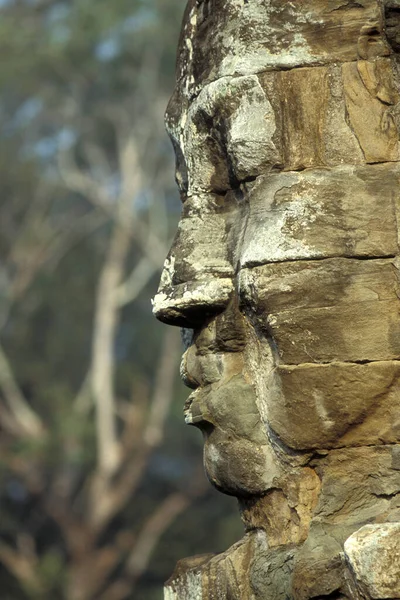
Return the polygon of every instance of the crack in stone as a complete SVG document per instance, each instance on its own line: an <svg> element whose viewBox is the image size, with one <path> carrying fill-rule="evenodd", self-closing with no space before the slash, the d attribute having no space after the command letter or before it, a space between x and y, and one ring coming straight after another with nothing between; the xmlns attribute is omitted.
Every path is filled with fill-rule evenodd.
<svg viewBox="0 0 400 600"><path fill-rule="evenodd" d="M278 68L275 66L267 69L263 68L259 70L249 71L246 75L250 76L254 75L258 77L268 73L278 73L298 70L300 69L327 66L331 65L344 64L350 62L358 62L356 61L347 61L349 60L338 61L337 59L333 60L316 59L315 61L311 61L307 63L296 65L282 65ZM201 92L217 82L228 79L236 79L244 76L240 72L239 74L223 75L207 81L202 88L196 91L187 96L188 101L191 102L197 99ZM184 76L176 82L178 83L182 82L185 78Z"/></svg>
<svg viewBox="0 0 400 600"><path fill-rule="evenodd" d="M331 13L336 12L342 10L346 10L354 8L364 8L363 5L357 2L350 0L349 1L329 11Z"/></svg>
<svg viewBox="0 0 400 600"><path fill-rule="evenodd" d="M288 368L286 369L301 368L318 367L319 364L324 366L329 365L341 366L356 365L380 364L395 363L400 362L400 357L398 358L393 358L386 360L379 360L363 359L355 361L322 361L307 363L309 362L299 363L283 363L279 364L279 368Z"/></svg>
<svg viewBox="0 0 400 600"><path fill-rule="evenodd" d="M376 497L385 499L390 500L394 498L400 494L400 490L396 492L391 493L393 494L387 493L378 493L371 491L371 494Z"/></svg>
<svg viewBox="0 0 400 600"><path fill-rule="evenodd" d="M299 167L298 169L284 170L286 169L272 168L266 172L251 176L239 181L233 186L223 190L213 188L195 191L188 193L185 198L188 198L203 195L214 195L224 197L230 192L238 191L247 184L256 183L262 178L267 178L271 175L277 175L282 174L289 175L292 173L298 174L322 170L330 172L334 172L336 168L353 167L362 167L378 165L400 165L400 160L387 161L366 162L363 164L355 165L352 163L339 163L333 166L317 165L310 167ZM349 123L348 126L352 131L358 144L360 143ZM362 152L361 145L360 148Z"/></svg>
<svg viewBox="0 0 400 600"><path fill-rule="evenodd" d="M300 262L314 262L335 259L340 259L364 261L375 261L387 259L396 259L399 255L392 254L376 256L348 255L330 254L322 257L290 258L278 261L267 261L263 262L253 261L255 262L250 261L244 266L239 266L238 272L243 270L256 268L257 267L261 267L265 265L269 265Z"/></svg>

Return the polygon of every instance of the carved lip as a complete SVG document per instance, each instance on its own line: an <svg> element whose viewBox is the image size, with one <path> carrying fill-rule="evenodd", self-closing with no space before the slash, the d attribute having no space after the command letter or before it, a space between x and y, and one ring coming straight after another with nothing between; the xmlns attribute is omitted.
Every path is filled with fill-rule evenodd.
<svg viewBox="0 0 400 600"><path fill-rule="evenodd" d="M191 393L185 402L184 407L184 413L185 423L188 424L193 424L193 418L191 412L191 408L195 398L195 392Z"/></svg>
<svg viewBox="0 0 400 600"><path fill-rule="evenodd" d="M187 399L184 406L184 413L185 423L189 425L201 426L202 425L206 426L208 424L215 426L211 416L208 412L207 406L203 401L204 394L206 390L203 388L199 388L193 392Z"/></svg>
<svg viewBox="0 0 400 600"><path fill-rule="evenodd" d="M198 391L196 390L188 397L185 403L184 408L184 413L185 423L189 425L195 425L200 423L204 421L200 403L198 400Z"/></svg>
<svg viewBox="0 0 400 600"><path fill-rule="evenodd" d="M182 356L180 367L180 376L184 384L188 387L195 390L198 388L209 384L214 383L220 379L221 374L218 369L218 356L222 356L220 352L212 351L203 352L200 357L196 354L202 349L196 345L191 345ZM209 368L213 365L216 368L211 380L209 376L204 376L204 370L207 364ZM189 353L192 353L191 359L188 362ZM193 357L193 350L195 347L195 352ZM201 360L203 364L201 366L200 361ZM188 364L190 362L190 367Z"/></svg>
<svg viewBox="0 0 400 600"><path fill-rule="evenodd" d="M187 367L187 360L188 354L190 347L183 353L180 365L180 377L184 384L188 387L192 389L196 389L200 386L200 382L194 377Z"/></svg>

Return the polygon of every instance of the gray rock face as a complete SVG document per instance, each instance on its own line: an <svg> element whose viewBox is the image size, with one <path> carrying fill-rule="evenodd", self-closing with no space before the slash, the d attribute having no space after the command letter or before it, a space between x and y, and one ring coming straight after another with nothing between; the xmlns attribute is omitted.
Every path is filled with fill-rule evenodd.
<svg viewBox="0 0 400 600"><path fill-rule="evenodd" d="M154 302L154 313L161 321L185 328L190 342L182 360L182 378L193 390L184 408L186 422L201 429L204 435L204 465L211 483L222 492L237 496L247 535L223 554L183 560L166 586L166 599L239 600L282 600L399 598L400 478L400 286L399 278L400 160L399 148L400 102L399 84L400 4L392 0L302 0L294 3L274 0L190 0L186 11L178 53L177 84L165 118L177 157L176 175L183 202L182 216Z"/></svg>
<svg viewBox="0 0 400 600"><path fill-rule="evenodd" d="M345 555L357 585L367 598L378 599L400 598L400 524L386 523L377 525L368 525L363 527L347 539L344 545Z"/></svg>

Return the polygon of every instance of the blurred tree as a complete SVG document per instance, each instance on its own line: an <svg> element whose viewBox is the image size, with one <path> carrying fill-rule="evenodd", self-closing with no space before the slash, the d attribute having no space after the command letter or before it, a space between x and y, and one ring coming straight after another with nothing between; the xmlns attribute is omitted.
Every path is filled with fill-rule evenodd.
<svg viewBox="0 0 400 600"><path fill-rule="evenodd" d="M0 67L0 133L2 142L0 154L0 438L1 514L0 561L3 566L2 598L60 599L77 600L145 598L147 579L165 576L155 565L149 570L149 561L165 531L195 498L203 497L195 516L205 512L214 526L232 503L217 502L209 491L200 467L188 463L173 424L181 420L181 406L171 411L179 351L179 335L152 322L148 300L169 245L171 220L179 209L171 176L171 155L161 119L171 88L176 41L184 2L178 0L120 0L70 0L0 0L0 48L4 59ZM177 545L186 543L178 522L174 523ZM237 533L236 523L219 534L225 540ZM202 532L205 551L210 535ZM164 441L167 417L172 422ZM158 561L171 551L164 546Z"/></svg>

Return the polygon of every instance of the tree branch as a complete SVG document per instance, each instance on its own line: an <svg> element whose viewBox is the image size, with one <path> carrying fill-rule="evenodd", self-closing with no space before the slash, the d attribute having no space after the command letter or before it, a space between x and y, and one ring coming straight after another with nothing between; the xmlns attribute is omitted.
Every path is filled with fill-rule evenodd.
<svg viewBox="0 0 400 600"><path fill-rule="evenodd" d="M155 510L145 522L134 542L133 548L128 556L125 564L124 573L119 580L110 584L100 597L99 600L124 600L132 595L139 580L148 567L152 555L158 543L163 535L172 524L176 518L186 510L196 498L203 494L207 487L205 480L190 489L187 494L176 492L168 496L164 501L159 504Z"/></svg>
<svg viewBox="0 0 400 600"><path fill-rule="evenodd" d="M174 387L174 383L176 379L176 368L180 352L181 342L178 330L172 328L168 328L164 336L161 357L156 374L156 382L148 421L144 436L144 442L150 447L154 447L160 444L165 422L173 397Z"/></svg>
<svg viewBox="0 0 400 600"><path fill-rule="evenodd" d="M160 538L169 527L178 515L188 508L193 500L187 495L180 493L174 493L166 498L156 509L149 519L145 522L136 541L135 546L127 562L126 570L133 581L137 581L146 569L151 555Z"/></svg>
<svg viewBox="0 0 400 600"><path fill-rule="evenodd" d="M83 196L95 205L100 207L108 213L113 213L112 198L105 192L104 185L98 183L95 179L78 167L73 157L72 151L59 152L58 159L58 169L62 180L67 188Z"/></svg>
<svg viewBox="0 0 400 600"><path fill-rule="evenodd" d="M110 477L119 465L120 451L115 419L116 411L114 389L114 375L115 365L114 348L119 312L119 308L117 300L117 290L122 280L124 265L129 246L129 237L124 229L115 224L112 232L107 254L100 277L97 292L92 345L91 386L96 412L97 443L98 451L98 470L101 476Z"/></svg>
<svg viewBox="0 0 400 600"><path fill-rule="evenodd" d="M142 291L155 273L159 267L154 265L154 263L145 255L139 262L125 282L117 289L118 303L120 307L122 307L134 301Z"/></svg>
<svg viewBox="0 0 400 600"><path fill-rule="evenodd" d="M43 588L40 580L37 574L37 558L30 555L30 553L23 553L11 547L4 542L0 540L0 562L12 573L25 589L39 593L43 591Z"/></svg>
<svg viewBox="0 0 400 600"><path fill-rule="evenodd" d="M37 438L41 436L44 432L44 427L40 418L29 405L23 395L19 387L14 375L10 364L2 346L0 344L0 388L11 412L13 416L24 432L29 436Z"/></svg>
<svg viewBox="0 0 400 600"><path fill-rule="evenodd" d="M176 366L180 345L180 338L177 330L170 328L166 332L156 377L156 382L150 414L144 434L133 459L130 456L131 450L130 446L125 447L124 463L120 471L109 489L103 491L102 495L96 494L95 501L90 514L92 526L97 533L101 532L113 517L125 504L134 492L142 477L153 449L161 443L164 425L173 396ZM129 437L125 431L122 439Z"/></svg>

